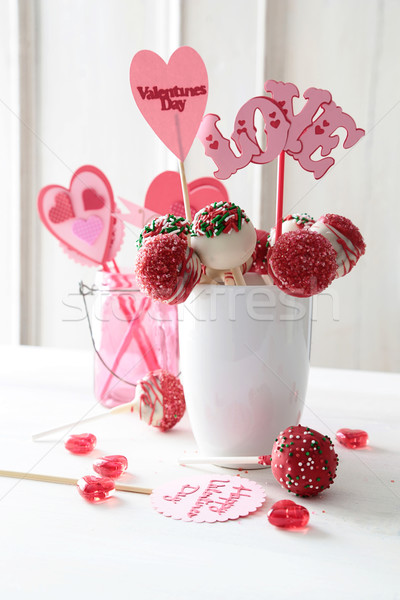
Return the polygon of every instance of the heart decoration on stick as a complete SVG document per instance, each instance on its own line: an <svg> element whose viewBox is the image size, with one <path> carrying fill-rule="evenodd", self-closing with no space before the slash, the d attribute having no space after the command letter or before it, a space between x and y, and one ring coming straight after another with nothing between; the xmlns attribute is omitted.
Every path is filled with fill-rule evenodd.
<svg viewBox="0 0 400 600"><path fill-rule="evenodd" d="M83 166L73 174L69 189L64 188L58 185L50 185L45 187L40 191L38 199L38 209L41 220L49 231L60 241L62 246L72 258L84 264L97 265L103 265L108 261L113 259L122 241L123 235L121 229L123 225L113 215L116 211L111 185L103 173L94 166Z"/></svg>
<svg viewBox="0 0 400 600"><path fill-rule="evenodd" d="M141 50L133 57L130 68L130 83L134 99L143 116L156 134L181 162L185 160L195 138L205 110L208 93L208 78L206 68L202 59L198 53L190 47L185 46L177 49L166 64L158 54L148 50Z"/></svg>

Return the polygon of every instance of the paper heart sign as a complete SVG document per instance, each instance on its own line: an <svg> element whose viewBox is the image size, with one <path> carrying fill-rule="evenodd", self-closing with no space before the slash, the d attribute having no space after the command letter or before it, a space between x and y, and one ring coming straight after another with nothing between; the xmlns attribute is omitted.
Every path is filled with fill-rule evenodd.
<svg viewBox="0 0 400 600"><path fill-rule="evenodd" d="M119 199L130 212L120 215L122 220L142 229L148 223L153 219L166 214L185 217L185 214L180 177L176 171L165 171L156 177L149 186L145 198L144 207L119 197ZM208 204L220 201L228 201L229 197L225 186L217 179L204 177L193 181L188 184L189 199L192 215Z"/></svg>
<svg viewBox="0 0 400 600"><path fill-rule="evenodd" d="M214 477L206 476L189 476L184 479L167 483L154 490L151 496L151 501L154 508L163 515L178 520L211 523L244 517L257 510L265 501L265 491L259 484L246 478L218 475Z"/></svg>
<svg viewBox="0 0 400 600"><path fill-rule="evenodd" d="M83 166L73 174L69 189L56 185L50 185L45 187L40 191L38 199L38 209L41 220L50 232L60 241L62 245L73 258L82 257L82 262L88 264L103 264L110 259L110 250L114 244L116 219L111 214L116 211L112 189L108 180L100 170L93 166Z"/></svg>
<svg viewBox="0 0 400 600"><path fill-rule="evenodd" d="M133 57L130 68L130 83L134 99L143 116L156 134L175 155L179 160L184 161L195 138L205 110L208 93L208 78L206 68L200 55L191 47L184 46L177 49L166 64L158 54L148 50L142 50Z"/></svg>
<svg viewBox="0 0 400 600"><path fill-rule="evenodd" d="M144 204L145 208L157 212L162 215L171 213L177 216L185 217L182 190L180 177L178 173L173 171L166 171L157 176L150 185L147 191ZM224 185L216 179L207 177L194 180L188 184L189 199L192 215L205 206L214 202L229 200L228 194Z"/></svg>

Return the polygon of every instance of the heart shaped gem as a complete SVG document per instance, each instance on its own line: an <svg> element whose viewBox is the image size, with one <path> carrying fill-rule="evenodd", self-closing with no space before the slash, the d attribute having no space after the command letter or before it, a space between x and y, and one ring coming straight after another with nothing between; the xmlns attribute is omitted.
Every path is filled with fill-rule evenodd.
<svg viewBox="0 0 400 600"><path fill-rule="evenodd" d="M336 433L336 438L341 444L347 448L354 449L361 448L365 447L368 443L368 433L365 431L357 429L341 428Z"/></svg>
<svg viewBox="0 0 400 600"><path fill-rule="evenodd" d="M176 49L167 64L159 55L151 51L142 50L133 57L130 69L130 82L133 96L137 105L143 116L156 134L171 151L182 161L186 158L200 125L206 105L208 93L208 78L206 68L200 55L192 48L186 46Z"/></svg>
<svg viewBox="0 0 400 600"><path fill-rule="evenodd" d="M84 476L77 481L77 487L80 495L88 501L94 503L106 500L112 495L115 490L115 486L114 481L110 478L106 477L88 476Z"/></svg>
<svg viewBox="0 0 400 600"><path fill-rule="evenodd" d="M91 452L96 446L97 440L94 434L88 433L81 434L71 434L65 442L65 448L74 454L87 454Z"/></svg>
<svg viewBox="0 0 400 600"><path fill-rule="evenodd" d="M309 520L309 512L304 506L296 504L296 503L290 500L282 500L277 502L273 505L268 513L268 521L274 526L287 529L296 529L305 527Z"/></svg>
<svg viewBox="0 0 400 600"><path fill-rule="evenodd" d="M105 456L98 459L93 463L93 470L102 476L107 477L114 479L119 478L126 470L128 466L128 461L126 457L122 455L112 455L108 456Z"/></svg>

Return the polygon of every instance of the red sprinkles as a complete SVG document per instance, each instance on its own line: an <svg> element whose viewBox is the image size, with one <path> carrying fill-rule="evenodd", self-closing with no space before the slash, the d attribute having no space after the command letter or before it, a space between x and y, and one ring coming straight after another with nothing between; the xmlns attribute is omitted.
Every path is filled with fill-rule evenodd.
<svg viewBox="0 0 400 600"><path fill-rule="evenodd" d="M332 282L335 277L337 267L336 260L336 252L331 243L318 233L309 231L303 229L282 234L271 250L269 261L269 272L275 284L282 290L290 295L300 297L308 297L321 292Z"/></svg>

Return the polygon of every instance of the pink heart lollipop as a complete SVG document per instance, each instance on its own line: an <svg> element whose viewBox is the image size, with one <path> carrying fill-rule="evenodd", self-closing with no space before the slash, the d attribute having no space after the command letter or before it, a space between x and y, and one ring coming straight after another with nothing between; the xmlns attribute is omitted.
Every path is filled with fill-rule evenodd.
<svg viewBox="0 0 400 600"><path fill-rule="evenodd" d="M195 138L204 113L208 94L208 78L206 68L200 55L192 48L185 46L177 49L166 64L159 55L151 51L142 50L133 57L130 69L130 82L133 96L137 105L143 116L156 134L175 155L179 160L184 161Z"/></svg>
<svg viewBox="0 0 400 600"><path fill-rule="evenodd" d="M40 191L38 199L38 207L40 218L49 231L72 253L74 258L81 257L84 264L93 263L102 265L109 259L110 249L115 240L115 218L111 215L116 210L111 186L104 174L94 166L83 166L73 174L69 190L57 185L50 185L45 187Z"/></svg>

